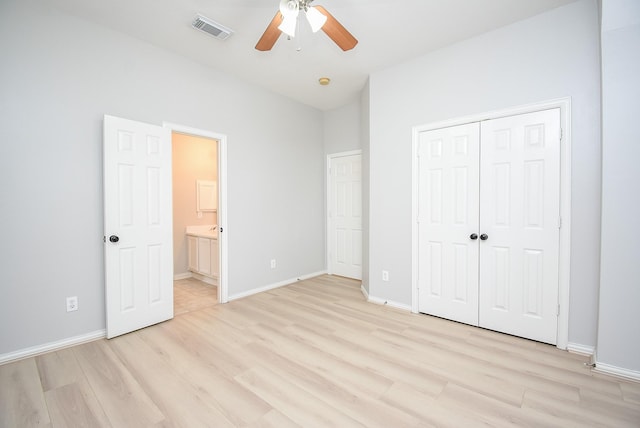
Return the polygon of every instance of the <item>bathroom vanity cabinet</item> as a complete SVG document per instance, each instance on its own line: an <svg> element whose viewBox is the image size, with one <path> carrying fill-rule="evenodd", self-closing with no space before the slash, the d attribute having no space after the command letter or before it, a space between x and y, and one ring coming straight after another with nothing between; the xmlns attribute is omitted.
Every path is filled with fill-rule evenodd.
<svg viewBox="0 0 640 428"><path fill-rule="evenodd" d="M202 234L194 233L187 233L188 255L188 268L190 271L208 278L217 280L219 275L219 253L217 237L202 236Z"/></svg>

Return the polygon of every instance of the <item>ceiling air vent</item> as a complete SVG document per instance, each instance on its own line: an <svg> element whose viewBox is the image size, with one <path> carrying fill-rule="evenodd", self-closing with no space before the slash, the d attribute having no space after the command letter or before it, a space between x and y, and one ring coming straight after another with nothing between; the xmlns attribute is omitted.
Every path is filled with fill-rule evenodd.
<svg viewBox="0 0 640 428"><path fill-rule="evenodd" d="M197 29L206 33L218 39L222 40L226 40L233 32L232 30L210 19L198 14L194 20L192 24L193 28Z"/></svg>

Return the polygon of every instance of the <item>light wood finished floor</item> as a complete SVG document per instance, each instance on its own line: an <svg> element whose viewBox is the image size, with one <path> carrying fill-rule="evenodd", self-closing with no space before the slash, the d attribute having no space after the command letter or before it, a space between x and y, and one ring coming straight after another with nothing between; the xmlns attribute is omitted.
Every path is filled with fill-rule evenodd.
<svg viewBox="0 0 640 428"><path fill-rule="evenodd" d="M640 427L640 385L596 374L584 367L587 358L560 351L553 347L422 315L416 315L363 301L358 282L326 275L222 305L215 305L184 313L170 321L113 339L98 341L0 366L0 426L5 427L279 427L430 427L523 426L532 427Z"/></svg>

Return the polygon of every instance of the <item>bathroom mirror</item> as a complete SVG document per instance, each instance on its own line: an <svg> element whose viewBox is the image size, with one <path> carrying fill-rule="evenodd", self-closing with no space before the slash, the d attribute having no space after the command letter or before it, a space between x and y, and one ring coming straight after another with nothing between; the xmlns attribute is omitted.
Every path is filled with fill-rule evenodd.
<svg viewBox="0 0 640 428"><path fill-rule="evenodd" d="M209 180L197 180L197 212L217 212L217 182Z"/></svg>

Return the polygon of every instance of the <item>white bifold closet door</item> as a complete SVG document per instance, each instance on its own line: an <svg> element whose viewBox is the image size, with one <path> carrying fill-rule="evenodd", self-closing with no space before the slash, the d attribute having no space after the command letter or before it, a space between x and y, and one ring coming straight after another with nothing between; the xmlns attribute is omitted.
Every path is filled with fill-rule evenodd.
<svg viewBox="0 0 640 428"><path fill-rule="evenodd" d="M557 343L560 167L560 109L552 109L458 126L422 132L419 141L419 308L421 312L552 344Z"/></svg>

